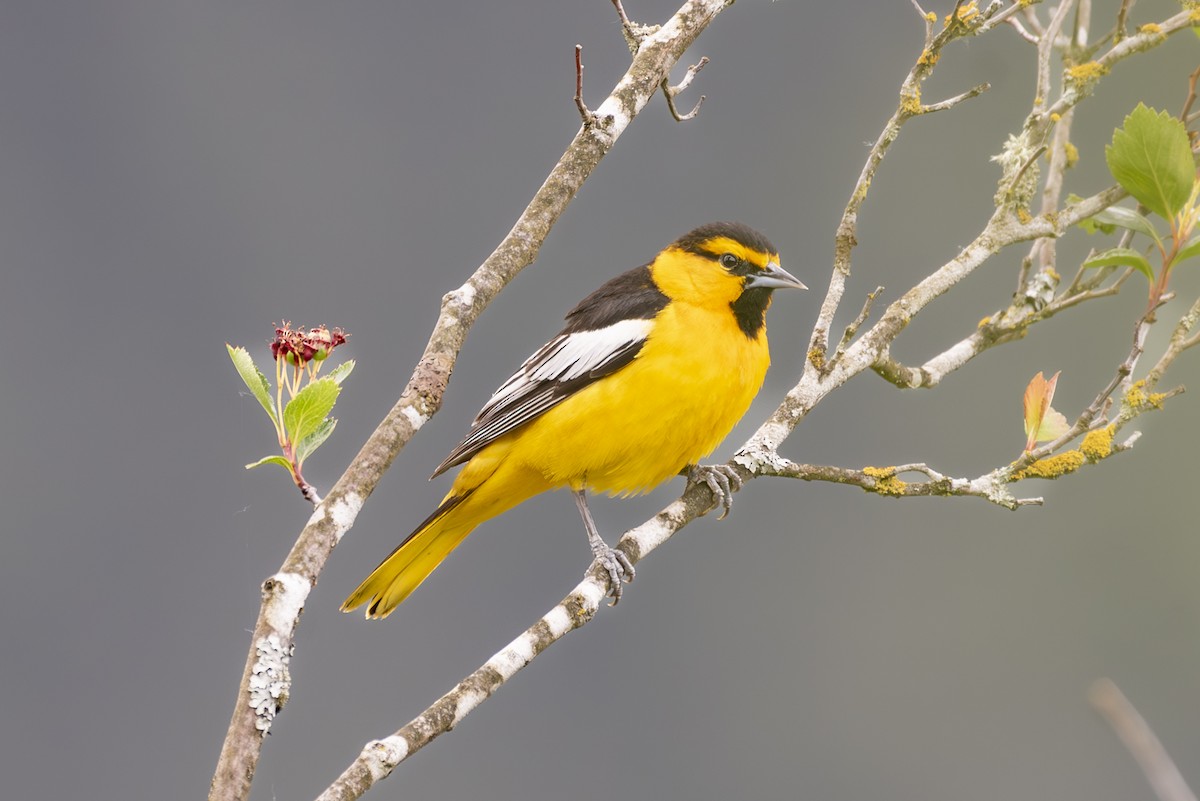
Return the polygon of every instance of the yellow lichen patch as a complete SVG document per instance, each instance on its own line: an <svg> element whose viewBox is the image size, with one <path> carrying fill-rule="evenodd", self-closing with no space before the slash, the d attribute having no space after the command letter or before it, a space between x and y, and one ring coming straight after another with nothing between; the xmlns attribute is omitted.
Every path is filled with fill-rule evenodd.
<svg viewBox="0 0 1200 801"><path fill-rule="evenodd" d="M1132 410L1139 411L1150 409L1161 409L1166 396L1162 393L1147 393L1145 389L1145 380L1140 380L1133 383L1125 395L1124 400L1126 405Z"/></svg>
<svg viewBox="0 0 1200 801"><path fill-rule="evenodd" d="M931 23L936 22L937 18L937 14L933 12L928 12L925 16L926 20Z"/></svg>
<svg viewBox="0 0 1200 801"><path fill-rule="evenodd" d="M1079 449L1090 462L1097 462L1111 455L1113 451L1113 439L1115 435L1115 429L1112 425L1096 429L1088 433L1084 438Z"/></svg>
<svg viewBox="0 0 1200 801"><path fill-rule="evenodd" d="M984 316L978 323L976 327L980 329L991 323L991 316Z"/></svg>
<svg viewBox="0 0 1200 801"><path fill-rule="evenodd" d="M1161 33L1161 26L1156 23L1147 23L1139 27L1139 33Z"/></svg>
<svg viewBox="0 0 1200 801"><path fill-rule="evenodd" d="M1067 68L1066 73L1069 80L1082 86L1089 86L1093 84L1097 81L1109 71L1108 67L1096 61L1090 61Z"/></svg>
<svg viewBox="0 0 1200 801"><path fill-rule="evenodd" d="M944 22L944 26L948 27L955 18L961 23L970 25L980 13L977 4L977 0L971 0L957 9L955 14L946 15Z"/></svg>
<svg viewBox="0 0 1200 801"><path fill-rule="evenodd" d="M932 66L936 64L939 58L939 54L932 53L929 49L924 49L917 60L917 64L923 66Z"/></svg>
<svg viewBox="0 0 1200 801"><path fill-rule="evenodd" d="M900 109L911 115L916 115L922 112L921 97L919 88L914 88L911 93L902 93L900 101Z"/></svg>
<svg viewBox="0 0 1200 801"><path fill-rule="evenodd" d="M1064 144L1065 166L1068 168L1072 168L1078 163L1079 157L1079 152L1077 147L1071 142L1067 142Z"/></svg>
<svg viewBox="0 0 1200 801"><path fill-rule="evenodd" d="M1032 217L1028 210L1023 207L1018 207L1016 210L1017 217L1022 224L1026 224L1031 221Z"/></svg>
<svg viewBox="0 0 1200 801"><path fill-rule="evenodd" d="M1086 458L1080 450L1071 450L1057 455L1036 461L1022 470L1017 471L1012 475L1013 480L1020 480L1028 478L1054 479L1073 472L1077 470L1085 464Z"/></svg>
<svg viewBox="0 0 1200 801"><path fill-rule="evenodd" d="M1056 123L1061 121L1061 114L1055 112L1050 115L1051 120Z"/></svg>
<svg viewBox="0 0 1200 801"><path fill-rule="evenodd" d="M907 484L896 477L894 469L890 468L880 468L867 466L863 468L863 474L875 479L874 492L883 495L900 496L904 494Z"/></svg>
<svg viewBox="0 0 1200 801"><path fill-rule="evenodd" d="M818 370L823 369L825 363L824 352L821 348L814 347L808 351L807 358Z"/></svg>

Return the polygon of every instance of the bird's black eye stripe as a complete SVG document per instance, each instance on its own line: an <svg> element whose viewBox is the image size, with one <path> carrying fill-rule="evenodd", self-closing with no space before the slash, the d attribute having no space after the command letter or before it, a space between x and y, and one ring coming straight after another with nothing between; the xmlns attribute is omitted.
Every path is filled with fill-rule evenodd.
<svg viewBox="0 0 1200 801"><path fill-rule="evenodd" d="M725 253L720 258L720 262L727 270L734 271L742 261L737 256L731 253Z"/></svg>

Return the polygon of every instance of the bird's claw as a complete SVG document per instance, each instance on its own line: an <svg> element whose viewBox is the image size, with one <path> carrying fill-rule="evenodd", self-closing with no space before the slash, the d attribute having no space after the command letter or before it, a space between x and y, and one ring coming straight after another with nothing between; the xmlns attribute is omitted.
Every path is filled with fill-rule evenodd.
<svg viewBox="0 0 1200 801"><path fill-rule="evenodd" d="M598 567L608 576L608 590L607 595L612 598L610 605L615 606L621 598L623 590L623 584L634 580L636 571L632 563L626 554L620 550L601 543L601 547L593 547L594 560L593 567Z"/></svg>
<svg viewBox="0 0 1200 801"><path fill-rule="evenodd" d="M707 511L714 509L718 506L723 507L718 519L724 519L732 509L733 493L741 489L743 480L735 468L727 464L717 464L715 465L692 465L688 468L687 477L689 483L703 483L707 485L714 497L714 503Z"/></svg>

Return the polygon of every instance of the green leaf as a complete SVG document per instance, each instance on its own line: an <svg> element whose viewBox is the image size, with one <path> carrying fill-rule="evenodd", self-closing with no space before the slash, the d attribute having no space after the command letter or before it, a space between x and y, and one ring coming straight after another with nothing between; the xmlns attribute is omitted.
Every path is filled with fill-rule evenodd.
<svg viewBox="0 0 1200 801"><path fill-rule="evenodd" d="M1200 235L1189 241L1184 247L1180 249L1172 263L1172 267L1184 261L1195 257L1200 254Z"/></svg>
<svg viewBox="0 0 1200 801"><path fill-rule="evenodd" d="M1116 226L1147 235L1157 243L1161 245L1161 237L1149 219L1134 210L1118 206L1112 206L1090 218L1103 225Z"/></svg>
<svg viewBox="0 0 1200 801"><path fill-rule="evenodd" d="M280 465L290 473L292 473L292 469L291 465L283 456L277 455L271 455L263 458L255 462L245 465L245 469L252 469L265 464L274 463Z"/></svg>
<svg viewBox="0 0 1200 801"><path fill-rule="evenodd" d="M1082 268L1097 268L1115 266L1128 266L1133 267L1143 273L1152 284L1155 280L1154 271L1148 260L1140 252L1127 248L1112 248L1094 256L1083 263Z"/></svg>
<svg viewBox="0 0 1200 801"><path fill-rule="evenodd" d="M1101 222L1094 216L1079 221L1078 226L1090 235L1098 231L1107 234L1113 233L1116 227L1114 224ZM1067 205L1074 205L1085 199L1074 193L1068 193L1066 200Z"/></svg>
<svg viewBox="0 0 1200 801"><path fill-rule="evenodd" d="M354 360L349 360L339 365L331 371L326 377L334 381L340 385L352 371L356 364Z"/></svg>
<svg viewBox="0 0 1200 801"><path fill-rule="evenodd" d="M311 434L297 444L295 449L297 465L302 465L306 458L310 455L330 436L337 424L337 420L332 418L326 418Z"/></svg>
<svg viewBox="0 0 1200 801"><path fill-rule="evenodd" d="M1123 128L1116 130L1105 154L1109 169L1120 185L1147 208L1165 219L1171 218L1182 209L1189 197L1196 178L1196 171L1185 127L1182 122L1165 111L1157 112L1140 103L1125 119Z"/></svg>
<svg viewBox="0 0 1200 801"><path fill-rule="evenodd" d="M291 442L296 443L302 442L313 434L320 426L332 409L340 391L338 384L328 376L312 382L305 386L288 402L283 413L285 429Z"/></svg>
<svg viewBox="0 0 1200 801"><path fill-rule="evenodd" d="M270 388L266 377L257 367L248 352L245 348L232 346L227 343L227 349L236 369L253 396L258 400L273 422L277 422L276 414L270 394Z"/></svg>

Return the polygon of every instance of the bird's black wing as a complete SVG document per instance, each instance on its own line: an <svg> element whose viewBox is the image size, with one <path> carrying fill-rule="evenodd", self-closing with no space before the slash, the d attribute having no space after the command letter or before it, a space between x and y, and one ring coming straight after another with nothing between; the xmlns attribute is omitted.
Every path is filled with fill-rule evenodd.
<svg viewBox="0 0 1200 801"><path fill-rule="evenodd" d="M434 471L434 476L468 460L497 439L538 417L592 383L619 370L636 357L653 327L653 319L669 300L653 282L647 265L618 276L587 297L566 316L567 327L524 362L520 369L498 388L476 417L467 436Z"/></svg>

